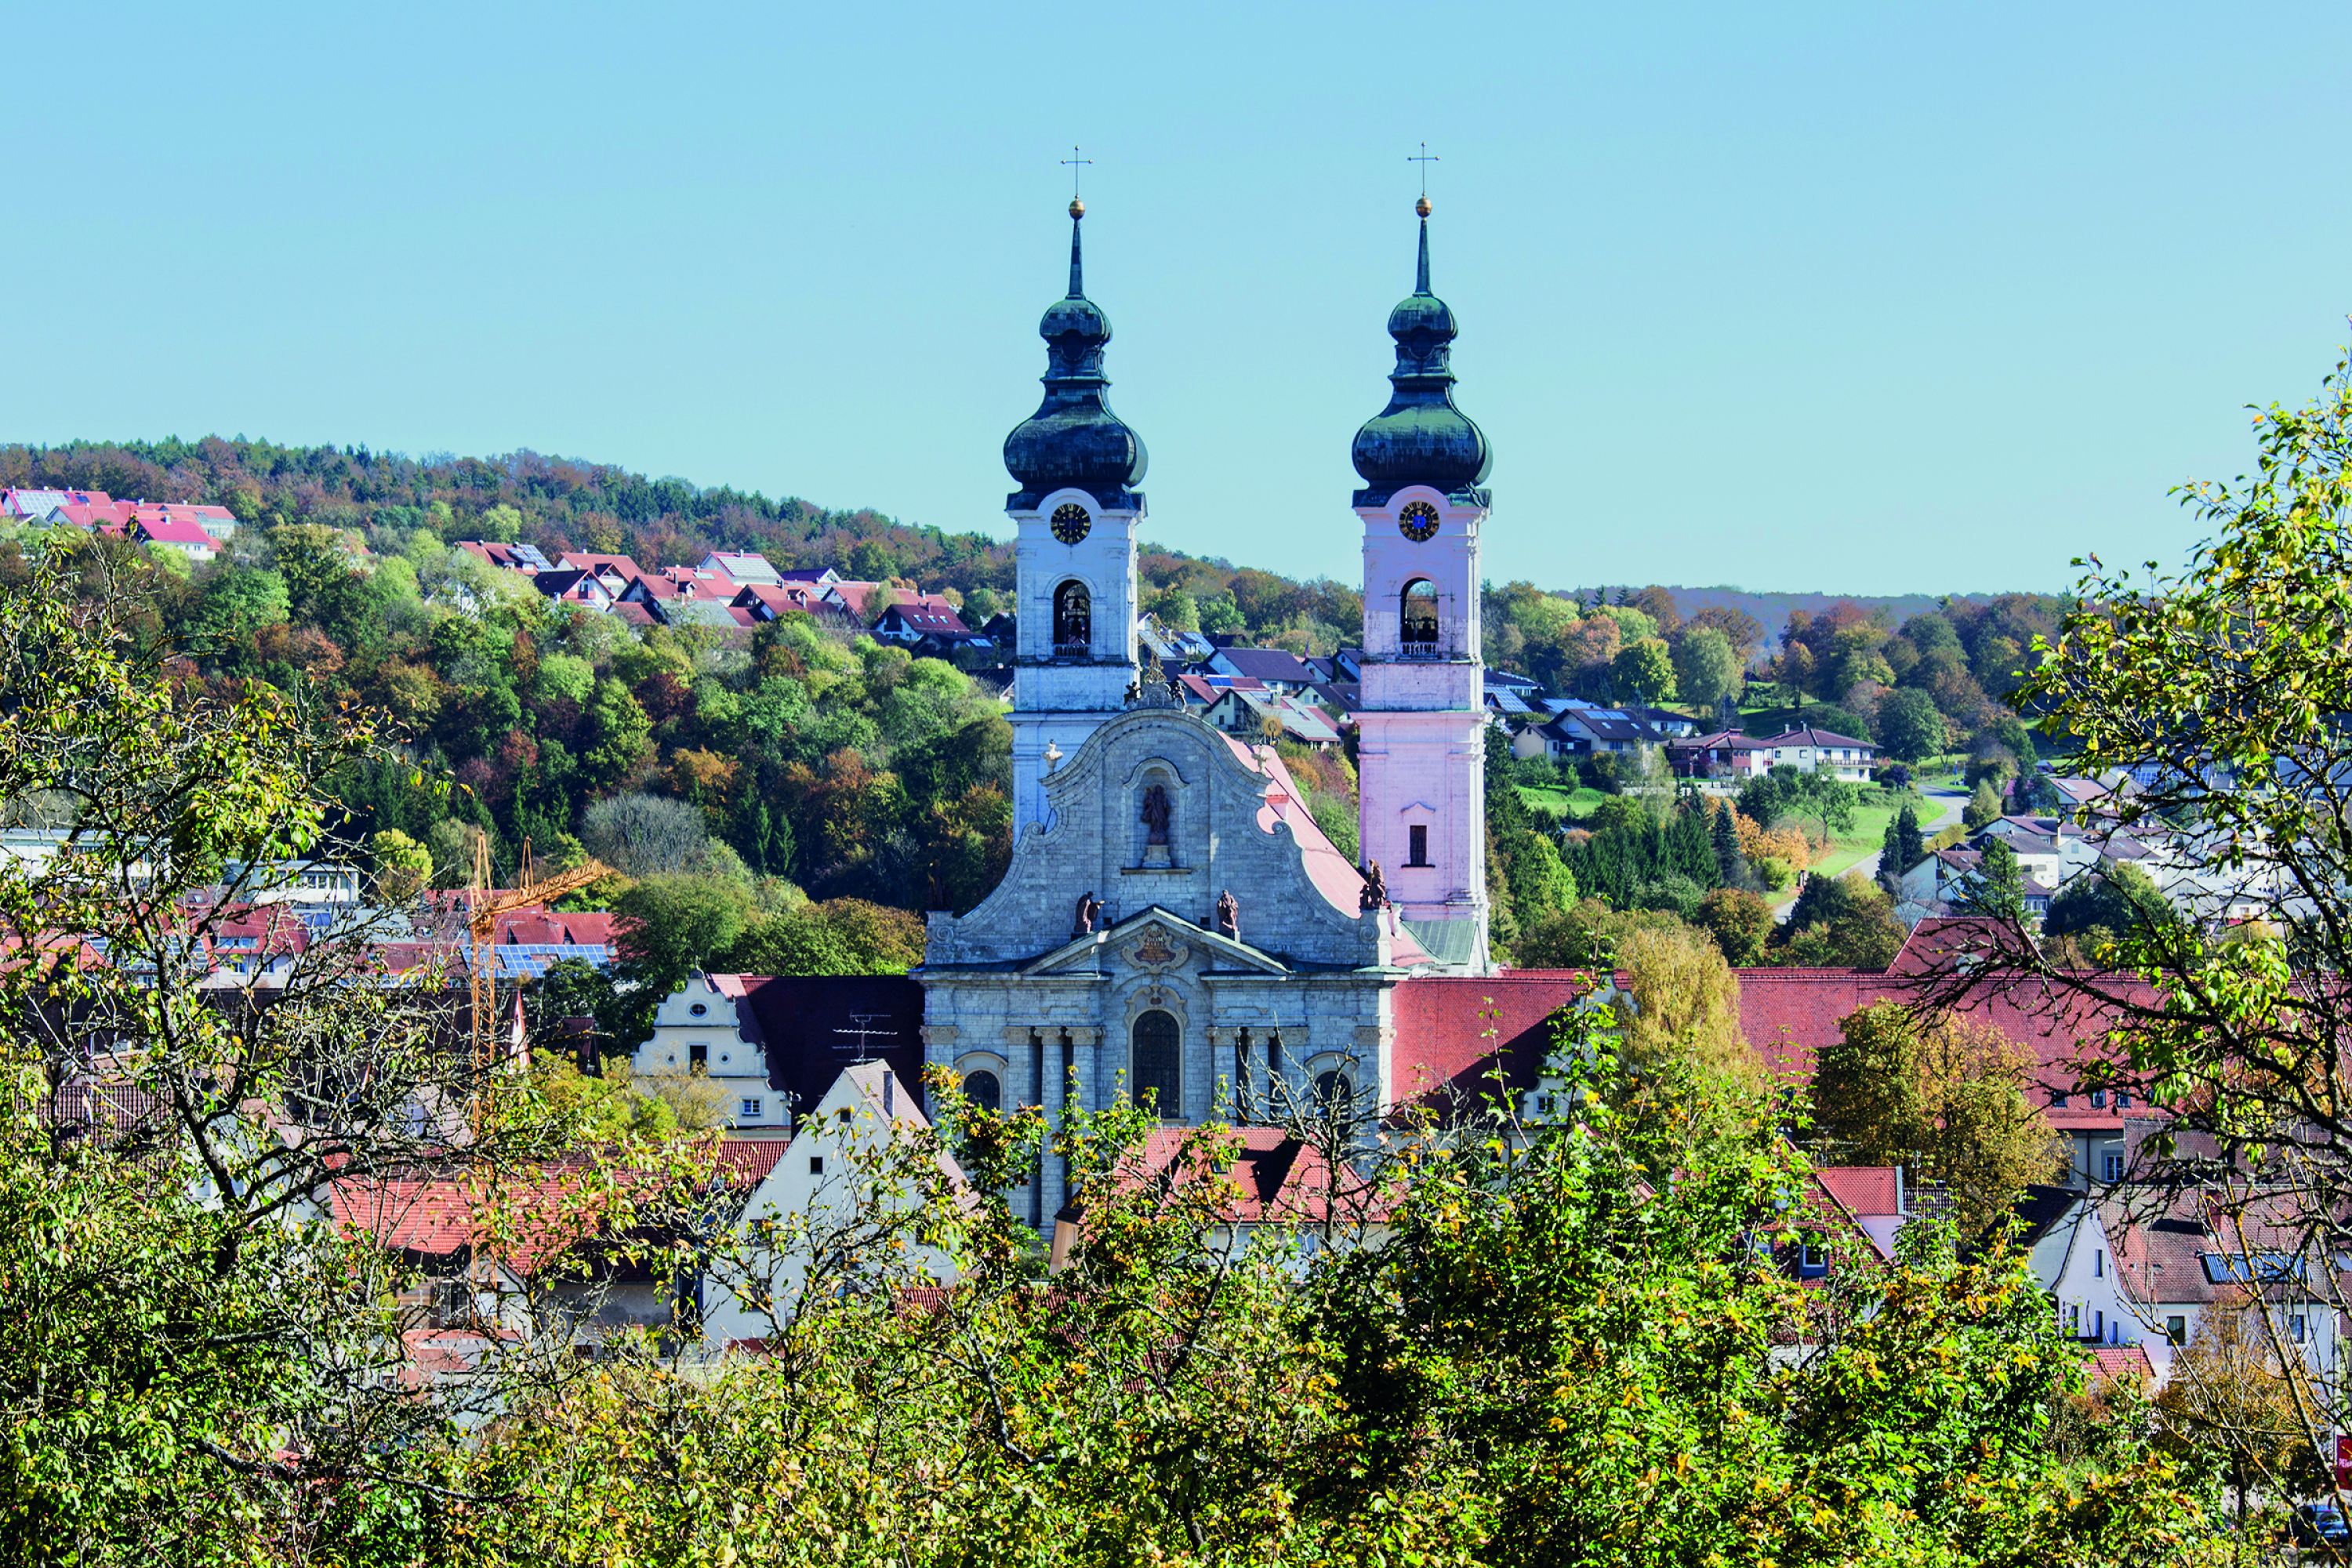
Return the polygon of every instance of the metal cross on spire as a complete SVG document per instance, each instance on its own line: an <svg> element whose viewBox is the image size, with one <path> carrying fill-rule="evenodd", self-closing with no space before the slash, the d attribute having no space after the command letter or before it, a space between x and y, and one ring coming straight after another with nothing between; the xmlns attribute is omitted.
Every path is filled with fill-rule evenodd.
<svg viewBox="0 0 2352 1568"><path fill-rule="evenodd" d="M1079 198L1079 165L1090 165L1095 161L1079 155L1080 147L1074 143L1072 158L1059 161L1064 166L1073 166L1073 201Z"/></svg>
<svg viewBox="0 0 2352 1568"><path fill-rule="evenodd" d="M1421 197L1425 200L1427 195L1427 165L1432 163L1441 161L1440 156L1427 153L1427 144L1425 141L1420 143L1420 154L1408 156L1407 161L1421 163Z"/></svg>

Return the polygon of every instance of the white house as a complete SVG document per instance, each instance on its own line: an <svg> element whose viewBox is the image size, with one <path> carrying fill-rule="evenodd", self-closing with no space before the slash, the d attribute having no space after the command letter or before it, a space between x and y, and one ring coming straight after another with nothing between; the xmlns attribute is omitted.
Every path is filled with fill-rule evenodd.
<svg viewBox="0 0 2352 1568"><path fill-rule="evenodd" d="M2070 1337L2092 1344L2113 1346L2140 1343L2147 1336L2147 1325L2125 1290L2096 1200L2087 1194L2063 1187L2033 1186L2019 1203L2018 1211L2025 1227L2020 1238L2034 1275L2053 1301L2060 1322Z"/></svg>
<svg viewBox="0 0 2352 1568"><path fill-rule="evenodd" d="M1765 743L1772 747L1771 766L1790 765L1810 773L1827 767L1841 780L1858 783L1869 781L1878 749L1871 742L1804 725L1769 738Z"/></svg>
<svg viewBox="0 0 2352 1568"><path fill-rule="evenodd" d="M2113 1186L2095 1200L2103 1233L2114 1242L2107 1266L2128 1303L2128 1317L2159 1378L2169 1376L2175 1352L2193 1340L2205 1320L2217 1310L2251 1310L2257 1296L2279 1345L2299 1347L2318 1378L2331 1382L2336 1374L2343 1331L2327 1280L2310 1278L2326 1268L2327 1259L2309 1252L2294 1220L2291 1200L2189 1193L2173 1195L2155 1187Z"/></svg>
<svg viewBox="0 0 2352 1568"><path fill-rule="evenodd" d="M791 1319L803 1289L896 1289L952 1283L958 1273L947 1254L913 1235L926 1184L941 1184L950 1201L970 1201L971 1185L950 1154L920 1145L929 1125L912 1095L885 1062L866 1060L845 1068L800 1123L782 1156L752 1190L737 1223L742 1245L740 1256L714 1258L704 1284L703 1320L706 1338L719 1346L755 1346Z"/></svg>
<svg viewBox="0 0 2352 1568"><path fill-rule="evenodd" d="M665 1076L701 1072L726 1089L729 1124L738 1128L772 1128L789 1125L788 1097L771 1089L765 1045L754 1011L747 1005L747 976L732 973L709 974L697 971L657 1006L651 1036L635 1052L632 1069L642 1076Z"/></svg>

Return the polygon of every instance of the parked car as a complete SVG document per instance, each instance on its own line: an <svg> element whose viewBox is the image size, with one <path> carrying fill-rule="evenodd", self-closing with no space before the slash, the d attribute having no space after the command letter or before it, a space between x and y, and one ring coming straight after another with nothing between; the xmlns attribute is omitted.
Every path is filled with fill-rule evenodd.
<svg viewBox="0 0 2352 1568"><path fill-rule="evenodd" d="M2308 1548L2327 1547L2339 1555L2352 1552L2352 1524L2335 1505L2328 1503L2311 1503L2298 1506L2289 1519L2290 1540L2298 1547Z"/></svg>

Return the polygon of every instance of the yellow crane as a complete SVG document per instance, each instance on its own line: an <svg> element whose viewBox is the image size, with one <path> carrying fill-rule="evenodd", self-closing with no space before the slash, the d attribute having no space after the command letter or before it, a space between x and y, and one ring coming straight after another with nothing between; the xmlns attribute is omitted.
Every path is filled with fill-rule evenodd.
<svg viewBox="0 0 2352 1568"><path fill-rule="evenodd" d="M492 954L499 916L515 910L537 906L572 892L610 874L610 868L591 857L573 868L536 878L528 839L524 844L516 889L500 893L494 889L488 836L476 836L472 871L467 890L471 1040L477 1069L487 1071L493 1059L491 1012L495 1009L495 979Z"/></svg>

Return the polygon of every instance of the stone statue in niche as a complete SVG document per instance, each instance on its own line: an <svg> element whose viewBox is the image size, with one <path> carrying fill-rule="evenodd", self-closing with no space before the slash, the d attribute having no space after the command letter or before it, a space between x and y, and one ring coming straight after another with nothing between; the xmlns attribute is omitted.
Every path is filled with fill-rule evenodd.
<svg viewBox="0 0 2352 1568"><path fill-rule="evenodd" d="M1170 844L1170 831L1172 816L1171 803L1166 789L1160 783L1153 783L1145 789L1142 795L1139 816L1147 830L1146 845L1164 847Z"/></svg>
<svg viewBox="0 0 2352 1568"><path fill-rule="evenodd" d="M1102 901L1088 891L1079 895L1074 913L1073 936L1088 934L1092 932L1103 908Z"/></svg>
<svg viewBox="0 0 2352 1568"><path fill-rule="evenodd" d="M1389 899L1382 871L1379 862L1374 860L1370 862L1364 874L1365 884L1360 896L1360 910L1368 912L1386 907Z"/></svg>
<svg viewBox="0 0 2352 1568"><path fill-rule="evenodd" d="M1219 931L1232 940L1239 942L1238 917L1238 903L1229 889L1222 891L1215 904L1215 920Z"/></svg>

